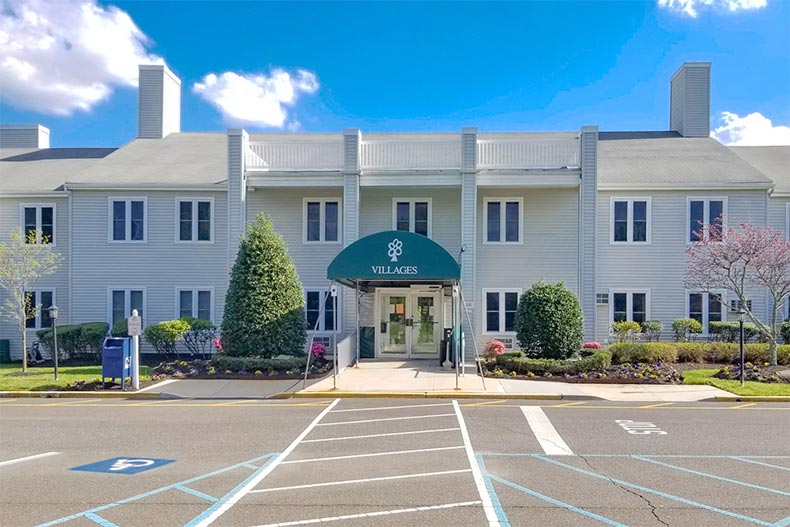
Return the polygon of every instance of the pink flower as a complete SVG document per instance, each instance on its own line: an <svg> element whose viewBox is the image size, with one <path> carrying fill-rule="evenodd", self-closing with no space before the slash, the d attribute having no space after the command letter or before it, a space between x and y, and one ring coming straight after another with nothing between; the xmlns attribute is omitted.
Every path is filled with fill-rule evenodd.
<svg viewBox="0 0 790 527"><path fill-rule="evenodd" d="M321 358L325 355L326 349L325 345L319 342L314 342L311 348L311 354L315 359Z"/></svg>
<svg viewBox="0 0 790 527"><path fill-rule="evenodd" d="M490 340L486 345L484 352L484 356L487 358L492 358L499 355L503 354L505 350L505 346L503 342L496 340Z"/></svg>
<svg viewBox="0 0 790 527"><path fill-rule="evenodd" d="M601 344L597 342L593 341L591 342L587 342L583 344L583 348L588 349L601 349Z"/></svg>
<svg viewBox="0 0 790 527"><path fill-rule="evenodd" d="M221 339L219 338L215 338L213 341L213 343L215 347L218 352L222 352L223 348L222 349Z"/></svg>

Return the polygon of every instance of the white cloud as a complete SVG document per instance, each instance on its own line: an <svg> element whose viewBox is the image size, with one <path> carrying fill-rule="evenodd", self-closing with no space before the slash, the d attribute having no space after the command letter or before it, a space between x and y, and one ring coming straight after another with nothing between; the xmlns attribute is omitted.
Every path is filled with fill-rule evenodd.
<svg viewBox="0 0 790 527"><path fill-rule="evenodd" d="M287 122L288 116L287 107L294 105L301 94L313 94L319 89L319 83L314 73L299 69L294 74L281 69L275 69L267 76L263 74L239 74L228 71L218 75L211 73L193 85L193 91L220 110L227 124L246 125L294 129L299 127L297 122Z"/></svg>
<svg viewBox="0 0 790 527"><path fill-rule="evenodd" d="M684 13L693 18L697 18L699 9L712 9L722 11L728 11L732 13L743 10L753 10L763 8L767 6L767 0L658 0L658 6L679 13Z"/></svg>
<svg viewBox="0 0 790 527"><path fill-rule="evenodd" d="M102 7L92 0L2 0L0 15L0 91L4 100L12 105L46 114L69 115L77 110L88 111L98 103L108 98L117 86L138 86L138 64L162 63L162 59L147 52L149 39L136 25L127 13L115 7Z"/></svg>
<svg viewBox="0 0 790 527"><path fill-rule="evenodd" d="M790 145L790 126L773 126L771 120L757 112L742 117L730 112L723 112L720 119L721 125L711 132L711 136L727 146L758 146L781 145Z"/></svg>

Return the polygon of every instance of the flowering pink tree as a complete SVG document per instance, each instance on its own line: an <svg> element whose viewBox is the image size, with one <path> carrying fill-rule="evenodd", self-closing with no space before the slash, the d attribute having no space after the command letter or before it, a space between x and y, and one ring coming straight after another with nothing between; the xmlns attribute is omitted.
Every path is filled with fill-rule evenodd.
<svg viewBox="0 0 790 527"><path fill-rule="evenodd" d="M687 248L687 270L685 284L688 289L717 296L722 289L736 295L747 315L757 329L769 342L768 360L773 366L777 364L776 346L780 310L790 294L790 243L783 232L768 227L742 223L726 228L717 223L700 225L699 240ZM752 312L747 296L747 290L754 287L766 289L772 298L772 309L769 321L762 321Z"/></svg>

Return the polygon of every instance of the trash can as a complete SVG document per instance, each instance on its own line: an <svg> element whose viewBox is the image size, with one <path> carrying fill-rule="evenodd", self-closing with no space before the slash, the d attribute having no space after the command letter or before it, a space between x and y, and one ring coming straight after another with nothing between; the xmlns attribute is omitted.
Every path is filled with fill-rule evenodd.
<svg viewBox="0 0 790 527"><path fill-rule="evenodd" d="M105 380L108 378L114 379L121 378L121 389L123 390L125 386L125 379L131 376L131 353L130 338L126 337L106 337L102 346L102 386L105 387Z"/></svg>
<svg viewBox="0 0 790 527"><path fill-rule="evenodd" d="M454 368L455 366L453 362L454 356L452 346L452 328L445 328L443 331L443 337L441 341L440 348L440 354L439 365L442 366L449 360L453 365Z"/></svg>

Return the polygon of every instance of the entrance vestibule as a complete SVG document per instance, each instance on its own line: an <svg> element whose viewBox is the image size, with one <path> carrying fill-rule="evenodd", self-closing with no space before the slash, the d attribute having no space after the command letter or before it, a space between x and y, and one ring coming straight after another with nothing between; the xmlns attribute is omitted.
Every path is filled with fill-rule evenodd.
<svg viewBox="0 0 790 527"><path fill-rule="evenodd" d="M377 325L376 330L376 356L394 358L437 358L444 325L443 315L444 307L442 286L428 286L424 288L377 288L375 304Z"/></svg>

